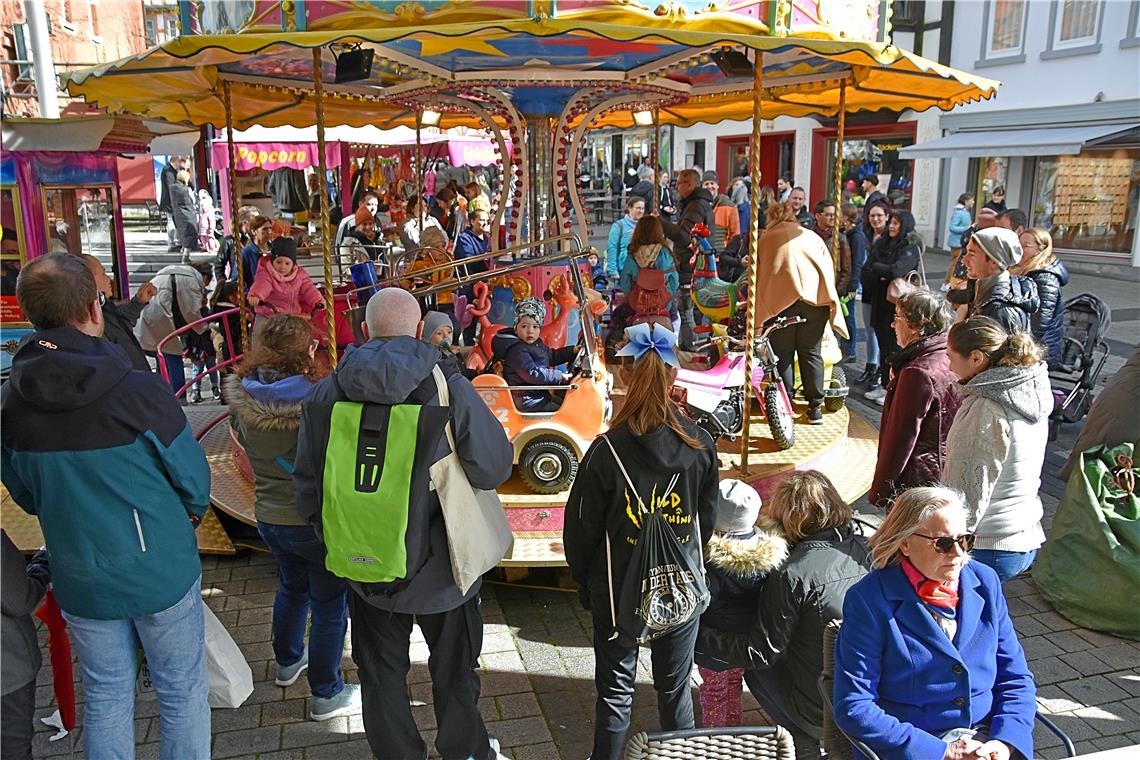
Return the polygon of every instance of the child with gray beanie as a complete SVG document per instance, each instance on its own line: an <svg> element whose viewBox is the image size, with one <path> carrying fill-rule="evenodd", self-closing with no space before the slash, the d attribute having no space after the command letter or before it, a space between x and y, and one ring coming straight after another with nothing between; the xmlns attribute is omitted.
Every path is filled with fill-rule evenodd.
<svg viewBox="0 0 1140 760"><path fill-rule="evenodd" d="M752 486L740 480L729 479L721 481L713 535L705 550L706 578L712 599L700 622L701 627L728 632L746 632L755 624L760 589L767 576L783 564L788 554L788 544L777 524L759 516L763 500ZM697 648L695 658L702 681L699 691L703 727L739 726L743 722L741 701L744 668L730 668L727 663Z"/></svg>

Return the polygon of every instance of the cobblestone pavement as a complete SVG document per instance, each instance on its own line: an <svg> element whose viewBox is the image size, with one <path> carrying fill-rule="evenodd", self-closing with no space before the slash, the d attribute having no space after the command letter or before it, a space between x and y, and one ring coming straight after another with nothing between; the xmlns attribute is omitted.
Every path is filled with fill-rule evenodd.
<svg viewBox="0 0 1140 760"><path fill-rule="evenodd" d="M590 621L574 595L558 589L511 586L496 583L483 586L485 634L480 673L482 685L481 709L492 734L500 738L506 756L521 760L583 760L590 751L594 695ZM275 577L273 561L267 554L249 553L233 558L203 558L203 587L207 602L240 645L253 671L256 689L242 708L213 711L214 757L268 760L369 758L359 715L318 724L306 720L308 692L304 678L288 689L274 686L270 628ZM1005 585L1010 611L1037 681L1039 707L1065 730L1082 753L1140 744L1140 644L1077 627L1050 609L1027 576ZM1065 293L1098 292L1119 314L1113 329L1113 358L1104 377L1115 371L1138 338L1135 283L1108 282L1077 275ZM408 694L426 742L433 742L435 725L425 643L418 636L413 642ZM1048 523L1064 485L1052 475L1069 454L1079 428L1069 425L1049 447L1042 493ZM633 712L633 730L656 730L655 696L648 675L648 651L643 649ZM139 701L135 712L139 760L158 757L159 722L155 702ZM70 741L48 742L50 730L38 723L34 749L36 758L67 754ZM44 666L39 678L37 719L54 711L50 668ZM1059 741L1041 729L1036 737L1040 757L1063 757ZM878 410L854 395L852 409L877 424ZM556 586L558 577L552 571L535 572L524 584ZM767 721L747 693L745 721L762 724ZM344 664L350 681L356 681L352 658L346 653ZM78 684L79 721L82 725L82 684ZM81 756L81 728L75 733L76 754ZM876 517L863 500L860 506L869 518ZM929 271L939 272L936 258Z"/></svg>

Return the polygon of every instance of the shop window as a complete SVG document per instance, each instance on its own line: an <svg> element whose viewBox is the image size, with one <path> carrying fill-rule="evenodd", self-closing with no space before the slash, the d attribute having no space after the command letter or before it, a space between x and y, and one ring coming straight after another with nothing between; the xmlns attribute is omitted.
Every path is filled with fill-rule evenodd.
<svg viewBox="0 0 1140 760"><path fill-rule="evenodd" d="M1140 46L1140 18L1140 0L1131 0L1127 26L1127 34L1120 42L1120 48L1128 48Z"/></svg>
<svg viewBox="0 0 1140 760"><path fill-rule="evenodd" d="M105 264L114 264L115 289L118 297L123 297L122 273L117 271L118 259L113 215L112 186L68 187L45 187L42 191L43 203L46 219L47 252L61 252L75 254L92 254Z"/></svg>
<svg viewBox="0 0 1140 760"><path fill-rule="evenodd" d="M1075 156L1046 157L1038 160L1034 179L1032 223L1051 231L1056 247L1063 250L1085 251L1108 255L1129 256L1136 231L1137 214L1140 203L1140 149L1121 149L1112 151L1091 151Z"/></svg>
<svg viewBox="0 0 1140 760"><path fill-rule="evenodd" d="M1002 155L972 159L970 170L971 184L968 189L975 193L976 200L976 207L981 208L995 200L994 195L995 190L1007 191L1009 175L1009 158ZM1004 200L1008 206L1008 195Z"/></svg>
<svg viewBox="0 0 1140 760"><path fill-rule="evenodd" d="M891 6L892 10L891 22L894 28L899 29L913 29L919 19L922 3L918 0L894 0Z"/></svg>
<svg viewBox="0 0 1140 760"><path fill-rule="evenodd" d="M1046 50L1042 52L1041 59L1047 59L1097 53L1101 48L1099 43L1101 24L1106 3L1101 0L1056 0L1051 4L1050 15L1050 34Z"/></svg>
<svg viewBox="0 0 1140 760"><path fill-rule="evenodd" d="M914 140L908 136L891 136L882 138L860 139L845 139L843 145L842 202L852 202L861 207L865 201L862 180L871 177L878 180L878 191L885 195L894 208L909 209L912 201L913 160L901 159L898 154L901 149L913 144ZM819 198L832 197L835 165L836 139L831 137L826 144L827 167L826 172L826 190L814 192Z"/></svg>
<svg viewBox="0 0 1140 760"><path fill-rule="evenodd" d="M25 248L21 233L20 213L15 187L1 187L0 192L0 322L9 323L17 323L25 321L15 297L16 281L25 260Z"/></svg>
<svg viewBox="0 0 1140 760"><path fill-rule="evenodd" d="M1024 0L992 0L984 6L984 26L986 31L983 36L981 54L977 65L981 66L1024 62L1025 29L1029 4Z"/></svg>

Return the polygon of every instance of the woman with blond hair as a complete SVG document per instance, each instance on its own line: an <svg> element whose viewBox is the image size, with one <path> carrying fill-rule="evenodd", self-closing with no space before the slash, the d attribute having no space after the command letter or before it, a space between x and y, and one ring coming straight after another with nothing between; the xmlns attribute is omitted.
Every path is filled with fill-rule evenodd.
<svg viewBox="0 0 1140 760"><path fill-rule="evenodd" d="M918 487L902 493L870 542L875 570L849 590L843 603L842 626L835 648L834 720L845 735L865 745L880 757L901 760L1004 760L1033 757L1033 724L1036 707L1034 682L1012 624L999 580L992 569L970 558L975 536L967 530L967 511L958 492L944 487Z"/></svg>
<svg viewBox="0 0 1140 760"><path fill-rule="evenodd" d="M761 514L763 528L781 528L791 548L786 563L767 578L761 591L755 624L748 632L739 633L703 628L697 641L697 651L727 663L728 667L746 667L745 682L769 717L792 733L797 758L819 758L822 732L822 703L816 686L822 669L823 629L829 621L840 617L844 594L865 575L871 563L867 545L851 524L852 512L825 474L811 470L793 473L783 480Z"/></svg>
<svg viewBox="0 0 1140 760"><path fill-rule="evenodd" d="M594 760L618 760L629 731L638 655L638 641L617 625L615 607L629 607L631 600L617 598L642 531L637 493L644 499L646 509L663 509L681 548L694 568L702 565L703 548L713 532L719 492L716 447L708 434L678 412L669 395L677 371L676 335L659 324L640 324L626 329L627 343L618 356L634 357L625 401L606 434L598 438L584 455L568 498L563 539L567 561L585 607L592 613L597 695L593 751ZM689 681L699 620L696 615L690 621L650 641L652 669L662 730L694 728L694 711Z"/></svg>
<svg viewBox="0 0 1140 760"><path fill-rule="evenodd" d="M1022 259L1008 270L1010 274L1027 277L1036 284L1040 305L1030 318L1030 328L1034 337L1045 346L1047 353L1047 365L1052 368L1059 360L1062 350L1062 333L1064 317L1064 305L1061 292L1063 287L1068 284L1069 274L1064 264L1055 256L1050 232L1041 228L1030 228L1020 235Z"/></svg>
<svg viewBox="0 0 1140 760"><path fill-rule="evenodd" d="M1043 351L1028 332L1007 333L999 323L987 317L973 317L952 327L946 344L950 368L958 377L964 397L948 433L942 483L964 493L969 527L978 537L975 559L994 568L1002 582L1028 569L1045 538L1040 522L1043 512L1039 492L1053 400Z"/></svg>

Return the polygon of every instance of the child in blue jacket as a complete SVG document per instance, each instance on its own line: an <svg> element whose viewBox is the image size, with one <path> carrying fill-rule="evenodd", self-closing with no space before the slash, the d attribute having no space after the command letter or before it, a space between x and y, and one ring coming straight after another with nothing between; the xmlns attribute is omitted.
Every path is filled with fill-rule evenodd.
<svg viewBox="0 0 1140 760"><path fill-rule="evenodd" d="M504 367L504 379L511 386L528 385L548 386L569 384L572 376L554 368L573 359L576 351L573 345L556 349L548 348L540 337L541 328L546 316L546 304L534 297L522 300L516 307L515 327L498 333L493 339L492 348L495 355L503 357ZM545 389L512 392L516 405L523 412L552 412L561 407L563 397Z"/></svg>

